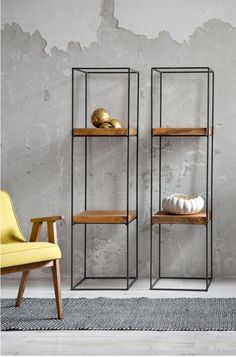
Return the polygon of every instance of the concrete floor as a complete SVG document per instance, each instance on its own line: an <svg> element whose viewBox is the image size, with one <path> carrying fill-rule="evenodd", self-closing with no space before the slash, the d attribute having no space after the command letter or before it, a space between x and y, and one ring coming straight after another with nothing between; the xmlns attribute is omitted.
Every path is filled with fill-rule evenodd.
<svg viewBox="0 0 236 357"><path fill-rule="evenodd" d="M169 332L125 331L37 331L13 332L2 332L2 355L113 355L236 355L236 332ZM142 296L151 297L236 297L236 280L213 281L207 293L167 291L148 291L149 283L148 279L139 279L129 291L70 291L68 280L63 281L63 297L96 297L100 296L115 297L138 297ZM43 279L39 280L35 279L31 279L28 284L25 296L30 297L53 297L53 292L51 281ZM2 283L2 297L15 297L17 292L18 284L18 279L3 278ZM193 287L196 282L190 282L182 281L181 284L189 284Z"/></svg>

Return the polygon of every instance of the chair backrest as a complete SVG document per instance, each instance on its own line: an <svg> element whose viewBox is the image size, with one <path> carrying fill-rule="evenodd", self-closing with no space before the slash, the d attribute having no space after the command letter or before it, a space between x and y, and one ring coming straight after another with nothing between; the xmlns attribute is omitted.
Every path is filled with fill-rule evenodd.
<svg viewBox="0 0 236 357"><path fill-rule="evenodd" d="M0 240L1 244L11 243L15 243L25 241L24 237L20 228L20 227L10 195L5 191L1 189L0 194Z"/></svg>

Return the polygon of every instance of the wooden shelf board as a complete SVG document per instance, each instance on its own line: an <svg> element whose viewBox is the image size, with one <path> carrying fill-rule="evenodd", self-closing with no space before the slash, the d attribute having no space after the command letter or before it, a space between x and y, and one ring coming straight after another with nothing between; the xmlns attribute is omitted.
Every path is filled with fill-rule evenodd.
<svg viewBox="0 0 236 357"><path fill-rule="evenodd" d="M152 133L153 136L207 136L212 135L212 130L211 128L207 129L209 128L153 128Z"/></svg>
<svg viewBox="0 0 236 357"><path fill-rule="evenodd" d="M98 224L102 223L107 224L124 224L132 222L136 217L136 211L129 211L128 220L127 217L127 211L125 210L86 210L78 214L73 217L73 223L76 224L86 224L84 223Z"/></svg>
<svg viewBox="0 0 236 357"><path fill-rule="evenodd" d="M160 211L155 213L152 217L152 223L155 224L198 224L202 225L203 224L207 224L210 219L211 219L211 216L210 211L208 217L205 211L202 211L199 213L191 215L183 215L169 214L163 211Z"/></svg>
<svg viewBox="0 0 236 357"><path fill-rule="evenodd" d="M129 135L128 134L128 128L76 128L74 129L73 130L73 136L76 137L83 136L137 136L137 129L135 128L130 128L129 131Z"/></svg>

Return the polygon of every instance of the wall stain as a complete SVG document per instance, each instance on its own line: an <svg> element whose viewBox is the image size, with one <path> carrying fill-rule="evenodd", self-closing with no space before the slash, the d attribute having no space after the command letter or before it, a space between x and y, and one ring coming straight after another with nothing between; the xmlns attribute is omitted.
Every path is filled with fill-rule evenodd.
<svg viewBox="0 0 236 357"><path fill-rule="evenodd" d="M45 89L44 92L44 100L45 102L49 102L51 98L51 95L49 91L47 90L49 89Z"/></svg>

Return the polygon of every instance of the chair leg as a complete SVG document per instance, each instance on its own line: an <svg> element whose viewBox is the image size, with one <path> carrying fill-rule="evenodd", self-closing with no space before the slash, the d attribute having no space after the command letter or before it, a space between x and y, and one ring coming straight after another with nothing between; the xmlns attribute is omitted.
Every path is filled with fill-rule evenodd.
<svg viewBox="0 0 236 357"><path fill-rule="evenodd" d="M25 289L28 279L30 271L27 271L23 272L19 288L17 297L16 302L16 307L20 307Z"/></svg>
<svg viewBox="0 0 236 357"><path fill-rule="evenodd" d="M53 280L55 293L57 308L58 319L62 319L63 317L63 310L61 292L61 284L60 271L60 267L59 260L54 260L52 268Z"/></svg>

